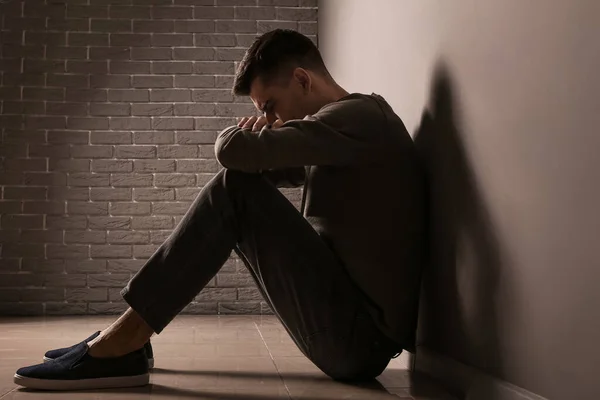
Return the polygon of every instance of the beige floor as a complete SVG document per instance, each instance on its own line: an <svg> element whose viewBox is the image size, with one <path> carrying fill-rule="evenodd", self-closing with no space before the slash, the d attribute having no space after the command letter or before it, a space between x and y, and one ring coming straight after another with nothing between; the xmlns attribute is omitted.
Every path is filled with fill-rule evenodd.
<svg viewBox="0 0 600 400"><path fill-rule="evenodd" d="M372 384L357 386L334 382L312 365L297 349L276 318L269 316L178 316L160 336L153 337L156 365L151 377L151 385L131 389L71 392L40 392L17 388L12 381L14 372L18 367L38 363L45 350L73 344L80 341L94 331L104 328L115 317L96 317L0 318L0 399L82 399L139 399L144 398L169 399L228 399L251 400L295 399L408 399L433 400L452 399L425 377L411 376L405 367L405 358L393 360L387 370Z"/></svg>

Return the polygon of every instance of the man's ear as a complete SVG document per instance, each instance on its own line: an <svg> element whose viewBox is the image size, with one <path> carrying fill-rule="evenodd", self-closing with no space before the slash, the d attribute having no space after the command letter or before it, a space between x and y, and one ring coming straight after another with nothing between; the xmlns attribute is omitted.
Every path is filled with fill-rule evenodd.
<svg viewBox="0 0 600 400"><path fill-rule="evenodd" d="M293 74L294 78L302 88L305 93L311 90L312 80L310 75L307 70L303 69L304 68L296 67Z"/></svg>

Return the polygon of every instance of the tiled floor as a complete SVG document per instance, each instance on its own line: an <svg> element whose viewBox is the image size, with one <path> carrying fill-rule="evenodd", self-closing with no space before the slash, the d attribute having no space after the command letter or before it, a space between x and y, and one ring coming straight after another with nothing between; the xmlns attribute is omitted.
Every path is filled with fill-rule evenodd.
<svg viewBox="0 0 600 400"><path fill-rule="evenodd" d="M394 399L444 400L452 399L425 377L409 375L403 358L393 360L387 370L372 384L357 386L335 382L322 373L301 354L278 321L273 316L178 316L161 335L152 339L155 352L155 368L151 376L151 385L139 388L72 392L50 392L28 391L13 384L13 374L18 367L38 363L46 350L73 344L80 341L94 331L105 328L115 317L0 318L0 399L70 399L87 400L156 398L161 399L228 399L251 400L298 399L359 399L363 400Z"/></svg>

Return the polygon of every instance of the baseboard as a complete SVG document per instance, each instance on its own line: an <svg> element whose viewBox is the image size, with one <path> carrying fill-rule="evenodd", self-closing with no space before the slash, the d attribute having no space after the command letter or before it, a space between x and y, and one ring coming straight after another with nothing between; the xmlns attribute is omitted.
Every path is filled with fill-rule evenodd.
<svg viewBox="0 0 600 400"><path fill-rule="evenodd" d="M464 400L548 400L542 397L517 386L493 377L477 369L466 365L459 362L436 353L423 346L419 346L416 354L414 368L416 371L424 373L436 379L448 387L461 394Z"/></svg>

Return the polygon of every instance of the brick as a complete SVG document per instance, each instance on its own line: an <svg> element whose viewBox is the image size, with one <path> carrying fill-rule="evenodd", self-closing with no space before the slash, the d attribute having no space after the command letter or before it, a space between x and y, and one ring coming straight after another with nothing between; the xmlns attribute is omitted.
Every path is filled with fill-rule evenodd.
<svg viewBox="0 0 600 400"><path fill-rule="evenodd" d="M318 29L317 22L299 22L299 24L298 31L303 34L306 35L317 35L318 33Z"/></svg>
<svg viewBox="0 0 600 400"><path fill-rule="evenodd" d="M188 74L192 73L193 63L188 61L170 61L164 62L158 61L153 63L152 68L152 72L155 74Z"/></svg>
<svg viewBox="0 0 600 400"><path fill-rule="evenodd" d="M68 32L68 42L69 46L109 46L109 33L99 33L77 32ZM60 42L55 44L61 44Z"/></svg>
<svg viewBox="0 0 600 400"><path fill-rule="evenodd" d="M0 116L0 126L7 128L13 128L17 129L21 128L21 127L23 123L23 116L14 116L2 115L4 116Z"/></svg>
<svg viewBox="0 0 600 400"><path fill-rule="evenodd" d="M132 144L132 136L131 132L121 131L92 131L91 134L91 138L90 140L91 144Z"/></svg>
<svg viewBox="0 0 600 400"><path fill-rule="evenodd" d="M145 259L151 257L155 252L159 246L155 245L156 244L153 244L149 245L134 245L133 248L133 253L135 258L143 258Z"/></svg>
<svg viewBox="0 0 600 400"><path fill-rule="evenodd" d="M48 244L46 247L46 255L48 259L80 259L89 258L89 246L85 245L63 245ZM77 286L85 286L85 278L83 283L74 285ZM49 286L47 280L45 285ZM67 284L63 285L67 287Z"/></svg>
<svg viewBox="0 0 600 400"><path fill-rule="evenodd" d="M70 152L71 157L76 158L112 158L112 146L98 145L72 145Z"/></svg>
<svg viewBox="0 0 600 400"><path fill-rule="evenodd" d="M0 63L0 71L15 72L21 72L22 59L7 59ZM36 59L33 63L30 61L24 60L24 70L27 71L43 72L39 65L36 61L41 61ZM64 60L63 63L64 66Z"/></svg>
<svg viewBox="0 0 600 400"><path fill-rule="evenodd" d="M258 5L261 6L270 6L287 7L291 7L298 6L299 0L258 0Z"/></svg>
<svg viewBox="0 0 600 400"><path fill-rule="evenodd" d="M46 260L24 259L22 263L22 271L28 271L36 273L46 273L55 274L59 273L61 274L65 272L65 260L60 259ZM61 239L63 235L61 231L59 234Z"/></svg>
<svg viewBox="0 0 600 400"><path fill-rule="evenodd" d="M132 257L132 250L131 246L127 245L91 245L91 258L123 258Z"/></svg>
<svg viewBox="0 0 600 400"><path fill-rule="evenodd" d="M110 202L110 215L149 215L151 212L151 203L131 202Z"/></svg>
<svg viewBox="0 0 600 400"><path fill-rule="evenodd" d="M226 261L222 266L219 272L224 273L235 273L237 270L237 264L238 260L236 259L230 258L226 260Z"/></svg>
<svg viewBox="0 0 600 400"><path fill-rule="evenodd" d="M100 173L71 173L68 177L68 186L83 186L85 187L90 186L109 186L109 175Z"/></svg>
<svg viewBox="0 0 600 400"><path fill-rule="evenodd" d="M195 175L171 174L155 174L155 187L185 187L194 186L196 181Z"/></svg>
<svg viewBox="0 0 600 400"><path fill-rule="evenodd" d="M41 303L22 303L2 302L0 305L0 314L8 316L19 316L42 315L44 312L44 304L40 302Z"/></svg>
<svg viewBox="0 0 600 400"><path fill-rule="evenodd" d="M14 158L12 159L6 159L3 166L6 171L14 171L18 172L27 171L46 171L46 159L32 158L28 159L22 158Z"/></svg>
<svg viewBox="0 0 600 400"><path fill-rule="evenodd" d="M195 43L197 46L216 47L231 47L236 46L236 36L233 34L217 34L215 33L211 34L194 34Z"/></svg>
<svg viewBox="0 0 600 400"><path fill-rule="evenodd" d="M193 7L187 6L156 6L152 8L152 17L154 20L167 19L171 20L178 19L194 19Z"/></svg>
<svg viewBox="0 0 600 400"><path fill-rule="evenodd" d="M108 101L125 102L149 102L149 90L135 89L122 90L118 89L112 89L108 91Z"/></svg>
<svg viewBox="0 0 600 400"><path fill-rule="evenodd" d="M32 201L30 202L24 202L24 206L23 211L26 214L36 214L57 215L61 215L65 213L66 207L64 201L48 201L40 202Z"/></svg>
<svg viewBox="0 0 600 400"><path fill-rule="evenodd" d="M49 187L48 190L48 199L55 200L89 200L89 188L78 188L56 187Z"/></svg>
<svg viewBox="0 0 600 400"><path fill-rule="evenodd" d="M151 91L151 101L156 102L189 102L191 99L191 91L187 89L156 89Z"/></svg>
<svg viewBox="0 0 600 400"><path fill-rule="evenodd" d="M45 130L36 130L14 129L4 128L4 144L11 143L45 143ZM12 155L5 155L8 157L12 157ZM4 106L6 107L7 103L5 101Z"/></svg>
<svg viewBox="0 0 600 400"><path fill-rule="evenodd" d="M120 146L116 148L116 152L115 157L118 158L128 159L151 158L156 158L156 146L141 146L135 145L133 146ZM132 166L132 164L129 160L127 163ZM131 172L130 170L126 172Z"/></svg>
<svg viewBox="0 0 600 400"><path fill-rule="evenodd" d="M91 88L127 88L131 87L131 81L129 76L121 75L95 75L91 77L90 84ZM122 104L117 106L120 108L117 114L95 114L98 115L128 115L129 110L127 104ZM107 105L92 105L91 109L93 110L101 107L105 107ZM116 112L113 109L111 112L112 113Z"/></svg>
<svg viewBox="0 0 600 400"><path fill-rule="evenodd" d="M22 203L19 201L10 201L0 200L0 216L6 214L20 214L22 210Z"/></svg>
<svg viewBox="0 0 600 400"><path fill-rule="evenodd" d="M25 116L25 127L28 129L57 129L66 128L66 117L62 116Z"/></svg>
<svg viewBox="0 0 600 400"><path fill-rule="evenodd" d="M195 300L200 302L217 301L233 301L237 300L237 293L235 288L205 288L196 296Z"/></svg>
<svg viewBox="0 0 600 400"><path fill-rule="evenodd" d="M13 101L5 100L3 107L3 113L6 114L46 114L44 101ZM22 117L19 121L19 127L20 129Z"/></svg>
<svg viewBox="0 0 600 400"><path fill-rule="evenodd" d="M182 310L182 314L201 315L214 315L218 313L218 302L204 302L202 303L190 303Z"/></svg>
<svg viewBox="0 0 600 400"><path fill-rule="evenodd" d="M70 73L83 73L100 74L104 74L108 73L108 62L103 60L104 61L94 61L72 60L67 60L66 71Z"/></svg>
<svg viewBox="0 0 600 400"><path fill-rule="evenodd" d="M7 215L5 214L1 216L1 223L3 229L34 229L43 227L43 221L44 217L41 215Z"/></svg>
<svg viewBox="0 0 600 400"><path fill-rule="evenodd" d="M36 275L27 273L26 274L20 273L18 274L2 274L0 281L0 287L13 287L11 288L19 287L23 288L28 287L39 287L43 285L44 281L44 276L40 275Z"/></svg>
<svg viewBox="0 0 600 400"><path fill-rule="evenodd" d="M119 160L92 160L92 172L132 172L133 168L133 165L131 161Z"/></svg>
<svg viewBox="0 0 600 400"><path fill-rule="evenodd" d="M46 113L54 115L62 115L66 116L68 115L75 116L88 115L88 105L84 103L60 103L48 102L46 106Z"/></svg>
<svg viewBox="0 0 600 400"><path fill-rule="evenodd" d="M216 4L219 6L254 6L257 4L257 0L216 0Z"/></svg>
<svg viewBox="0 0 600 400"><path fill-rule="evenodd" d="M87 229L87 218L84 216L48 216L46 219L46 227L50 229L63 229L67 230L80 229Z"/></svg>
<svg viewBox="0 0 600 400"><path fill-rule="evenodd" d="M134 188L133 191L135 201L171 201L175 200L175 191L171 188Z"/></svg>
<svg viewBox="0 0 600 400"><path fill-rule="evenodd" d="M124 6L114 5L110 7L110 11L109 18L136 19L151 19L151 6Z"/></svg>
<svg viewBox="0 0 600 400"><path fill-rule="evenodd" d="M82 32L86 32L90 30L90 24L89 19L85 18L47 18L47 29L51 31L69 32L76 31Z"/></svg>
<svg viewBox="0 0 600 400"><path fill-rule="evenodd" d="M270 20L275 19L276 11L275 13L276 8L272 7L235 7L235 19L239 20L241 19L256 20L260 19L265 20Z"/></svg>
<svg viewBox="0 0 600 400"><path fill-rule="evenodd" d="M178 116L211 116L215 115L215 104L211 104L209 103L205 104L199 103L192 103L188 104L174 104L174 114Z"/></svg>
<svg viewBox="0 0 600 400"><path fill-rule="evenodd" d="M204 19L208 20L225 19L234 19L234 7L196 6L194 9L194 19Z"/></svg>
<svg viewBox="0 0 600 400"><path fill-rule="evenodd" d="M154 47L171 47L190 46L194 46L194 38L193 34L165 34L157 33L152 36L152 40L151 45Z"/></svg>
<svg viewBox="0 0 600 400"><path fill-rule="evenodd" d="M67 213L75 215L108 215L108 203L104 202L93 202L71 201L67 201Z"/></svg>
<svg viewBox="0 0 600 400"><path fill-rule="evenodd" d="M92 201L123 201L132 199L132 194L131 189L121 188L92 188L91 191L90 197Z"/></svg>
<svg viewBox="0 0 600 400"><path fill-rule="evenodd" d="M0 272L17 272L19 269L20 259L0 259Z"/></svg>
<svg viewBox="0 0 600 400"><path fill-rule="evenodd" d="M190 21L175 21L175 32L180 33L198 33L215 32L215 22L210 20L194 20Z"/></svg>
<svg viewBox="0 0 600 400"><path fill-rule="evenodd" d="M63 231L41 230L21 230L19 237L20 241L26 243L37 243L35 244L44 243L62 243Z"/></svg>
<svg viewBox="0 0 600 400"><path fill-rule="evenodd" d="M155 244L159 244L159 245L165 242L169 237L172 234L173 230L165 230L163 231L150 231L150 239L151 243Z"/></svg>
<svg viewBox="0 0 600 400"><path fill-rule="evenodd" d="M200 189L194 188L177 188L176 191L176 197L175 197L177 201L191 201L195 200L198 195L200 191Z"/></svg>
<svg viewBox="0 0 600 400"><path fill-rule="evenodd" d="M143 117L113 117L110 121L110 128L116 130L136 130L151 129L151 119Z"/></svg>
<svg viewBox="0 0 600 400"><path fill-rule="evenodd" d="M100 315L114 315L121 314L127 310L128 306L125 302L120 303L116 303L110 302L112 303L88 303L88 314L95 315L93 314Z"/></svg>
<svg viewBox="0 0 600 400"><path fill-rule="evenodd" d="M219 75L233 74L235 71L234 62L224 61L199 61L194 63L193 73L196 74Z"/></svg>
<svg viewBox="0 0 600 400"><path fill-rule="evenodd" d="M92 288L95 287L122 287L126 285L130 279L130 274L112 274L88 274L88 286ZM105 246L108 247L113 247L111 246ZM129 248L129 246L126 247Z"/></svg>
<svg viewBox="0 0 600 400"><path fill-rule="evenodd" d="M56 101L61 101L65 99L65 90L61 88L34 88L24 87L23 90L23 99L37 100Z"/></svg>
<svg viewBox="0 0 600 400"><path fill-rule="evenodd" d="M11 73L7 72L3 74L3 82L4 86L45 86L45 79L44 74L38 73Z"/></svg>
<svg viewBox="0 0 600 400"><path fill-rule="evenodd" d="M22 185L24 182L24 175L23 173L15 172L3 172L5 173L0 173L0 185Z"/></svg>
<svg viewBox="0 0 600 400"><path fill-rule="evenodd" d="M318 1L316 0L299 0L299 6L302 7L317 7L318 5Z"/></svg>
<svg viewBox="0 0 600 400"><path fill-rule="evenodd" d="M132 77L132 83L133 87L140 88L169 88L173 87L173 76L148 76L138 75Z"/></svg>
<svg viewBox="0 0 600 400"><path fill-rule="evenodd" d="M34 172L25 174L24 182L26 185L37 186L66 186L66 174L62 173L52 172L54 173L40 172Z"/></svg>
<svg viewBox="0 0 600 400"><path fill-rule="evenodd" d="M161 130L190 130L194 129L194 118L182 117L156 117L152 119L152 129Z"/></svg>
<svg viewBox="0 0 600 400"><path fill-rule="evenodd" d="M48 46L46 50L46 57L44 58L51 59L87 59L87 47L55 46Z"/></svg>
<svg viewBox="0 0 600 400"><path fill-rule="evenodd" d="M209 117L200 117L195 119L195 128L199 130L222 130L229 126L237 125L237 119L233 118Z"/></svg>
<svg viewBox="0 0 600 400"><path fill-rule="evenodd" d="M0 157L23 157L27 156L28 148L27 144L12 144L4 143L0 148ZM43 145L38 145L30 144L29 147L29 155L33 157L38 156L35 151L40 147L47 147Z"/></svg>
<svg viewBox="0 0 600 400"><path fill-rule="evenodd" d="M212 48L204 47L192 47L188 48L184 47L178 47L173 49L173 60L211 60L215 59L215 50Z"/></svg>
<svg viewBox="0 0 600 400"><path fill-rule="evenodd" d="M134 216L132 219L132 227L134 230L141 229L150 229L154 230L159 229L173 229L173 218L170 216Z"/></svg>
<svg viewBox="0 0 600 400"><path fill-rule="evenodd" d="M110 61L109 66L109 70L111 74L149 74L151 71L151 63L144 61Z"/></svg>
<svg viewBox="0 0 600 400"><path fill-rule="evenodd" d="M102 231L65 231L65 243L70 244L102 244L106 243L106 232Z"/></svg>
<svg viewBox="0 0 600 400"><path fill-rule="evenodd" d="M132 115L156 116L163 115L173 115L173 104L165 103L164 104L158 103L152 103L150 104L132 104L131 109Z"/></svg>
<svg viewBox="0 0 600 400"><path fill-rule="evenodd" d="M176 144L214 144L217 136L216 132L209 132L196 131L192 132L176 132Z"/></svg>
<svg viewBox="0 0 600 400"><path fill-rule="evenodd" d="M4 100L20 100L22 99L21 92L22 92L21 88L17 87L0 87L0 97ZM7 64L3 61L3 63L0 63L0 69L3 64Z"/></svg>
<svg viewBox="0 0 600 400"><path fill-rule="evenodd" d="M91 117L69 117L67 120L67 127L70 129L108 129L109 118Z"/></svg>
<svg viewBox="0 0 600 400"><path fill-rule="evenodd" d="M234 83L234 76L230 75L222 75L218 76L215 76L215 87L218 88L232 88Z"/></svg>
<svg viewBox="0 0 600 400"><path fill-rule="evenodd" d="M65 300L68 302L89 302L108 301L108 290L105 288L66 288Z"/></svg>
<svg viewBox="0 0 600 400"><path fill-rule="evenodd" d="M128 46L143 47L147 47L151 46L151 34L147 33L142 33L120 34L116 33L110 35L110 46Z"/></svg>
<svg viewBox="0 0 600 400"><path fill-rule="evenodd" d="M197 159L195 160L177 160L176 168L177 172L193 172L197 173L202 172L211 172L215 173L219 171L220 167L217 161L213 159Z"/></svg>
<svg viewBox="0 0 600 400"><path fill-rule="evenodd" d="M66 100L69 101L97 102L107 102L107 89L88 89L70 88L66 88Z"/></svg>
<svg viewBox="0 0 600 400"><path fill-rule="evenodd" d="M149 232L145 231L109 231L108 238L108 243L113 244L145 244L149 243L150 239Z"/></svg>
<svg viewBox="0 0 600 400"><path fill-rule="evenodd" d="M216 115L218 116L237 117L257 115L257 111L256 107L252 104L216 104Z"/></svg>
<svg viewBox="0 0 600 400"><path fill-rule="evenodd" d="M286 7L276 7L276 17L278 20L297 21L315 21L317 18L317 8L308 8Z"/></svg>
<svg viewBox="0 0 600 400"><path fill-rule="evenodd" d="M298 30L298 22L286 21L257 21L257 30L260 34L265 33L272 30L279 29L285 29Z"/></svg>
<svg viewBox="0 0 600 400"><path fill-rule="evenodd" d="M108 33L123 32L132 32L132 19L114 19L91 19L91 32L104 32Z"/></svg>
<svg viewBox="0 0 600 400"><path fill-rule="evenodd" d="M263 297L259 290L256 288L238 288L237 291L238 296L238 300L257 300L259 301L263 299Z"/></svg>
<svg viewBox="0 0 600 400"><path fill-rule="evenodd" d="M174 4L179 5L210 5L214 5L214 0L174 0Z"/></svg>
<svg viewBox="0 0 600 400"><path fill-rule="evenodd" d="M131 220L127 217L97 217L89 217L88 220L90 229L95 230L123 230L130 229L131 225Z"/></svg>
<svg viewBox="0 0 600 400"><path fill-rule="evenodd" d="M55 303L49 302L45 304L45 313L49 315L84 315L88 314L88 303Z"/></svg>
<svg viewBox="0 0 600 400"><path fill-rule="evenodd" d="M136 272L144 266L145 261L141 260L108 260L108 268L107 266L109 272Z"/></svg>
<svg viewBox="0 0 600 400"><path fill-rule="evenodd" d="M217 287L254 287L255 283L251 275L247 273L217 273Z"/></svg>
<svg viewBox="0 0 600 400"><path fill-rule="evenodd" d="M67 7L67 18L109 18L108 10L108 6L97 6L81 5L77 5L69 4Z"/></svg>
<svg viewBox="0 0 600 400"><path fill-rule="evenodd" d="M134 160L134 170L137 172L175 172L175 160Z"/></svg>
<svg viewBox="0 0 600 400"><path fill-rule="evenodd" d="M67 273L100 273L106 271L106 260L66 260L65 269Z"/></svg>
<svg viewBox="0 0 600 400"><path fill-rule="evenodd" d="M192 101L200 103L217 102L215 103L224 102L233 102L233 96L230 90L216 89L193 89L192 92Z"/></svg>
<svg viewBox="0 0 600 400"><path fill-rule="evenodd" d="M67 72L66 64L68 63L64 60L23 60L23 71L28 72L45 72L49 73L54 72ZM8 64L5 60L3 64ZM19 61L19 70L21 64Z"/></svg>
<svg viewBox="0 0 600 400"><path fill-rule="evenodd" d="M111 185L115 187L139 187L152 186L152 182L153 178L151 174L111 174ZM134 198L136 200L140 199Z"/></svg>
<svg viewBox="0 0 600 400"><path fill-rule="evenodd" d="M175 31L175 21L166 21L144 20L134 20L133 23L133 31L136 32L161 33L167 33Z"/></svg>
<svg viewBox="0 0 600 400"><path fill-rule="evenodd" d="M90 172L90 160L84 160L62 159L50 159L49 161L50 165L49 169L52 171L71 172Z"/></svg>
<svg viewBox="0 0 600 400"><path fill-rule="evenodd" d="M218 314L239 314L243 315L256 314L260 314L261 310L261 302L240 301L238 302L224 302L218 304Z"/></svg>
<svg viewBox="0 0 600 400"><path fill-rule="evenodd" d="M91 47L89 53L89 58L92 60L104 61L109 60L109 61L116 60L128 60L132 58L131 48L127 47ZM106 70L102 66L103 71ZM97 73L103 73L101 71Z"/></svg>
<svg viewBox="0 0 600 400"><path fill-rule="evenodd" d="M218 33L253 33L257 31L257 21L249 20L216 20L215 31Z"/></svg>
<svg viewBox="0 0 600 400"><path fill-rule="evenodd" d="M193 145L162 145L157 147L157 152L158 158L171 158L175 159L180 158L196 158L198 155L198 147Z"/></svg>
<svg viewBox="0 0 600 400"><path fill-rule="evenodd" d="M45 199L47 194L47 188L41 187L9 187L7 185L4 189L4 200L34 200Z"/></svg>
<svg viewBox="0 0 600 400"><path fill-rule="evenodd" d="M167 132L151 131L149 132L134 132L134 143L139 144L169 144L174 142L174 137L173 132ZM152 154L156 156L156 149L154 146ZM148 158L147 156L142 158Z"/></svg>
<svg viewBox="0 0 600 400"><path fill-rule="evenodd" d="M67 44L67 32L45 32L25 31L25 44L42 44L62 46ZM71 44L76 46L82 44L75 43ZM75 35L78 33L72 33Z"/></svg>
<svg viewBox="0 0 600 400"><path fill-rule="evenodd" d="M175 76L175 87L190 88L210 88L215 86L215 80L214 76L202 75L194 75L192 76ZM176 101L186 101L184 100L173 100Z"/></svg>
<svg viewBox="0 0 600 400"><path fill-rule="evenodd" d="M130 114L130 104L108 103L104 104L100 103L95 103L90 105L90 114L98 116L122 116Z"/></svg>
<svg viewBox="0 0 600 400"><path fill-rule="evenodd" d="M182 215L186 214L190 207L190 202L153 202L152 205L152 213L156 215Z"/></svg>

